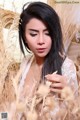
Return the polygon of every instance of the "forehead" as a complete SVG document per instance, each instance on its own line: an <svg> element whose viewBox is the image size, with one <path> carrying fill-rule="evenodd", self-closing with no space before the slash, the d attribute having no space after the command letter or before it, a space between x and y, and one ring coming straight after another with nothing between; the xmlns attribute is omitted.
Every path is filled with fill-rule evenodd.
<svg viewBox="0 0 80 120"><path fill-rule="evenodd" d="M36 18L32 18L26 25L26 29L30 28L39 29L46 29L47 28L45 24L40 20Z"/></svg>

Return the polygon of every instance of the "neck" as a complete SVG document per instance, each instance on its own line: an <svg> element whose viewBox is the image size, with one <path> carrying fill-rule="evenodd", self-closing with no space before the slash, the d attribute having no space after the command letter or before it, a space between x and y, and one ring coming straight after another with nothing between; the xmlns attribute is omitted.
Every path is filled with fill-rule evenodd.
<svg viewBox="0 0 80 120"><path fill-rule="evenodd" d="M33 69L33 73L34 75L33 76L35 76L35 79L39 79L39 80L41 79L41 74L42 74L42 67L43 67L44 60L40 58L34 56L33 62L32 62L32 69ZM36 73L37 72L37 73ZM40 79L39 78L40 78Z"/></svg>
<svg viewBox="0 0 80 120"><path fill-rule="evenodd" d="M36 65L40 67L41 69L42 67L44 62L44 58L36 57L34 59Z"/></svg>

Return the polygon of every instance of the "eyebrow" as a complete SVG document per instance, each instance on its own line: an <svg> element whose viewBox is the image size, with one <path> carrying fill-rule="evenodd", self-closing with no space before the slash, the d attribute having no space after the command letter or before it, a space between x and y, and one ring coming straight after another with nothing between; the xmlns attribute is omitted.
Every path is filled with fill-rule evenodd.
<svg viewBox="0 0 80 120"><path fill-rule="evenodd" d="M29 29L30 31L39 32L39 30L33 29ZM48 29L44 29L43 31L46 32L44 31L48 31Z"/></svg>

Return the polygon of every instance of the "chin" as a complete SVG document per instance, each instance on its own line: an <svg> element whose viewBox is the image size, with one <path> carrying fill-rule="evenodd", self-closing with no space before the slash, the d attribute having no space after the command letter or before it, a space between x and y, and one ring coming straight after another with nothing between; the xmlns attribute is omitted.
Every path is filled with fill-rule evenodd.
<svg viewBox="0 0 80 120"><path fill-rule="evenodd" d="M46 57L47 54L43 54L41 55L36 55L37 57L41 57L42 58Z"/></svg>

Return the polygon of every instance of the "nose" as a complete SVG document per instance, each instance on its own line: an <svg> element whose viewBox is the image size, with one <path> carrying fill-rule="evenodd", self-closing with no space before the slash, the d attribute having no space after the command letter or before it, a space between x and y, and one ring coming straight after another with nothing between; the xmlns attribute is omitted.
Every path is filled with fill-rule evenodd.
<svg viewBox="0 0 80 120"><path fill-rule="evenodd" d="M40 34L38 39L38 43L39 45L43 45L44 43L44 35L42 34Z"/></svg>

